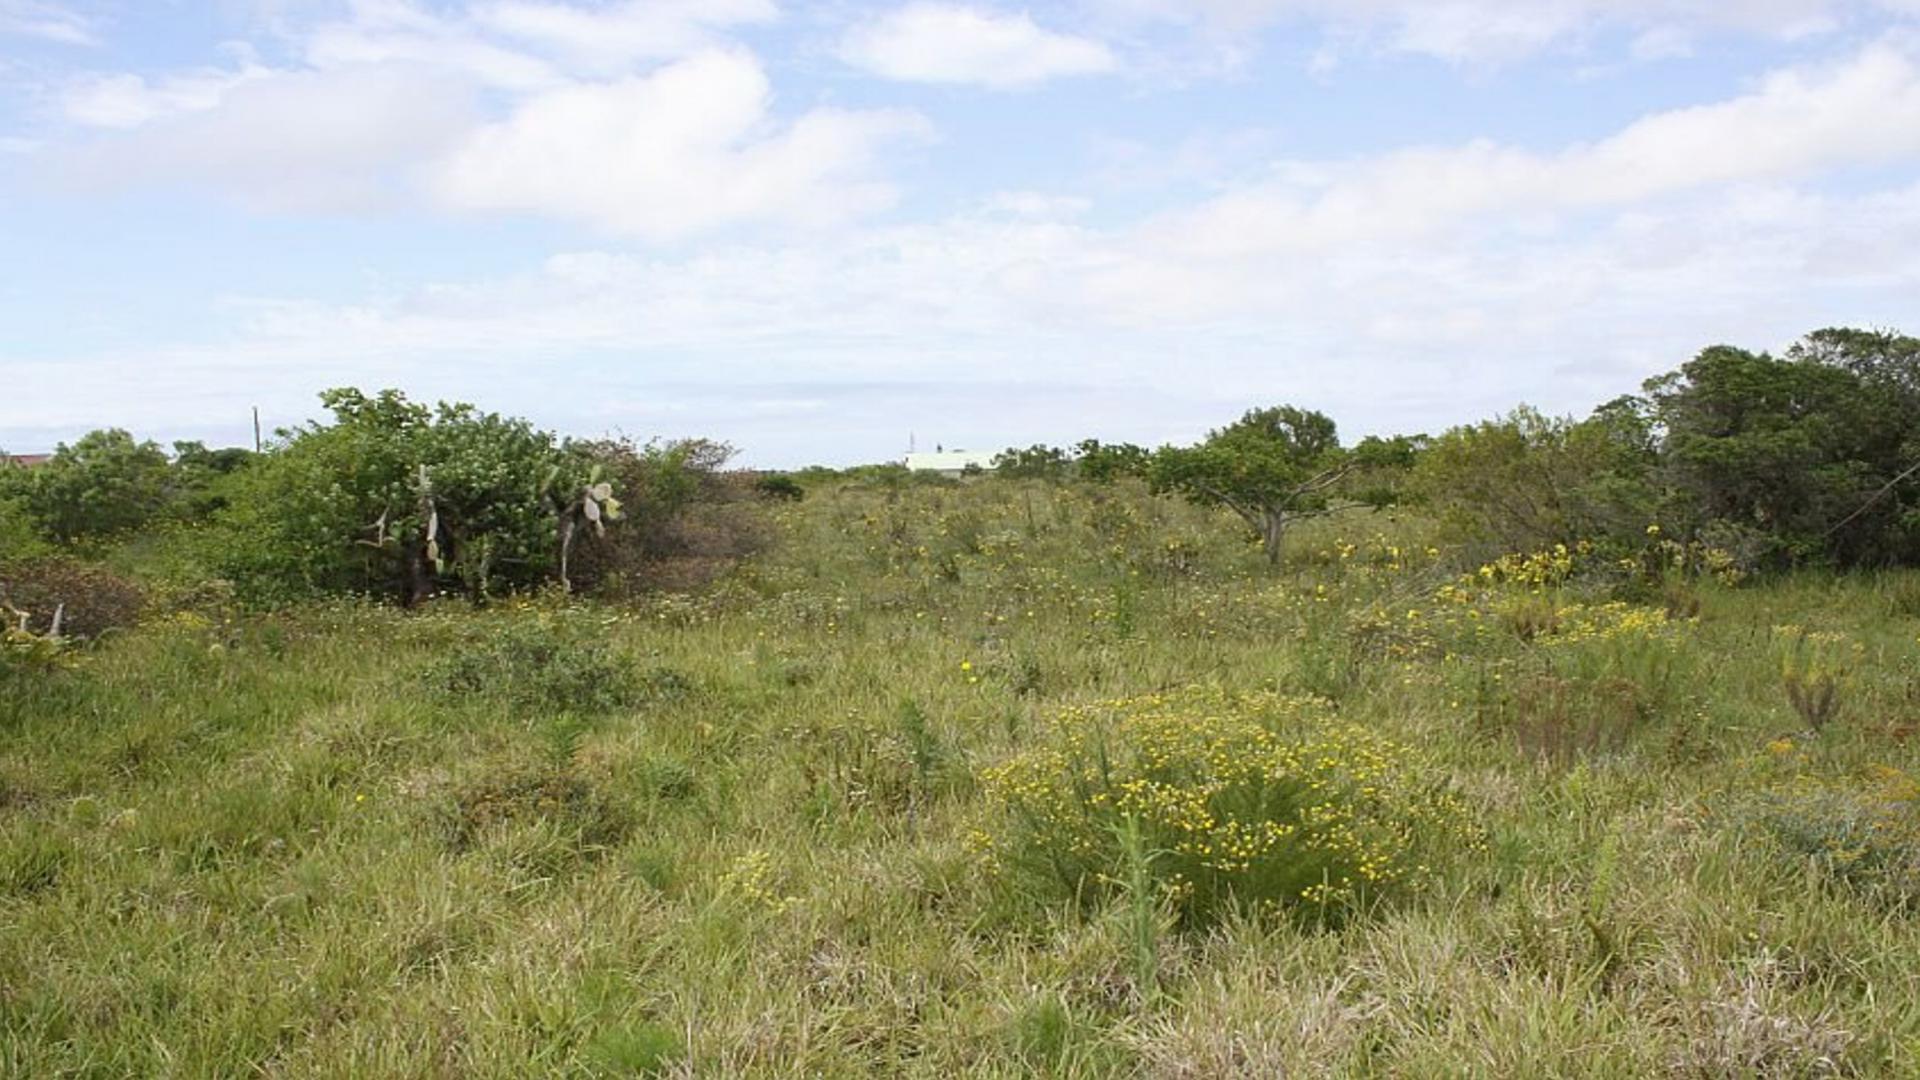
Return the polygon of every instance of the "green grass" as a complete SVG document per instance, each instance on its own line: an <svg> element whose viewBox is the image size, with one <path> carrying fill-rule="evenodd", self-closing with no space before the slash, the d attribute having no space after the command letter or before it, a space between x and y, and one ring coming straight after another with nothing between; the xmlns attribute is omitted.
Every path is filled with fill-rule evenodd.
<svg viewBox="0 0 1920 1080"><path fill-rule="evenodd" d="M223 622L174 617L101 642L68 671L0 677L0 1075L584 1076L1913 1075L1920 1070L1920 922L1900 884L1916 878L1920 713L1920 575L1807 576L1735 586L1691 582L1698 618L1615 627L1599 593L1501 594L1476 620L1433 599L1460 572L1417 520L1362 514L1301 530L1277 574L1226 520L1137 493L986 481L965 486L823 492L781 511L782 543L705 594L620 609L527 604L409 614L348 603ZM968 838L995 811L979 774L1033 746L1057 709L1193 685L1322 695L1341 716L1407 744L1473 808L1487 847L1460 853L1428 888L1382 897L1339 921L1313 924L1250 910L1186 931L1148 894L1137 848L1101 904L1049 901L987 871ZM1840 675L1838 713L1810 733L1782 686L1786 626L1816 634Z"/></svg>

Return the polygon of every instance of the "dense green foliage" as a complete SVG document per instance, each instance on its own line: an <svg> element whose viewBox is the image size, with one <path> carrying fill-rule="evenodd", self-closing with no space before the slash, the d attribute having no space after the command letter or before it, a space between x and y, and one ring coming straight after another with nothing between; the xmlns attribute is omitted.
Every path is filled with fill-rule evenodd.
<svg viewBox="0 0 1920 1080"><path fill-rule="evenodd" d="M1662 428L1662 476L1678 509L1700 523L1716 522L1761 537L1776 562L1821 558L1847 565L1920 561L1920 421L1920 339L1823 330L1779 358L1723 347L1706 350L1678 371L1648 383L1652 419Z"/></svg>
<svg viewBox="0 0 1920 1080"><path fill-rule="evenodd" d="M1890 333L1825 329L1809 335L1781 357L1722 346L1707 349L1672 373L1647 381L1644 397L1622 397L1576 422L1522 409L1502 418L1446 432L1419 456L1414 486L1452 527L1455 536L1499 549L1598 539L1629 546L1649 524L1729 551L1754 568L1819 563L1847 566L1920 564L1920 340Z"/></svg>
<svg viewBox="0 0 1920 1080"><path fill-rule="evenodd" d="M1611 404L1583 422L1552 418L1524 406L1501 418L1447 430L1419 453L1409 485L1457 537L1489 551L1529 550L1586 539L1635 539L1659 513L1653 475L1659 457L1650 429L1632 403Z"/></svg>
<svg viewBox="0 0 1920 1080"><path fill-rule="evenodd" d="M122 429L93 431L72 443L60 445L47 463L33 468L0 467L0 536L34 534L43 541L71 544L122 536L169 518L190 516L205 505L216 476L234 468L245 451L210 453L197 443L178 443L174 460L152 441L139 441Z"/></svg>
<svg viewBox="0 0 1920 1080"><path fill-rule="evenodd" d="M557 572L563 497L589 483L585 458L527 423L455 404L429 408L390 390L371 397L349 389L321 395L334 420L284 432L276 451L237 478L227 507L214 519L216 567L250 593L267 597L342 592L394 595L415 602L444 577L475 596L541 583Z"/></svg>

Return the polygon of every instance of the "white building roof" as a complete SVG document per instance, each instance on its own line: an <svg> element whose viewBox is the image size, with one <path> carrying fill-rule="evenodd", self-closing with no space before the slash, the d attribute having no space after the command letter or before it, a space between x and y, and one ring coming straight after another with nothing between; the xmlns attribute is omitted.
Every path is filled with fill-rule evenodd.
<svg viewBox="0 0 1920 1080"><path fill-rule="evenodd" d="M904 460L905 466L911 470L921 471L960 472L971 466L983 469L989 469L996 452L980 452L961 450L908 453Z"/></svg>

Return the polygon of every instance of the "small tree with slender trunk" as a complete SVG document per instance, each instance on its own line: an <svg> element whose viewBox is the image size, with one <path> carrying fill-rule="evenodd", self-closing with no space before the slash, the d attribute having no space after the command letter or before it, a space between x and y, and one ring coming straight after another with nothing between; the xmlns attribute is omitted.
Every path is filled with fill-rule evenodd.
<svg viewBox="0 0 1920 1080"><path fill-rule="evenodd" d="M1335 423L1323 414L1289 405L1249 411L1238 422L1211 432L1205 440L1191 447L1163 447L1146 459L1142 471L1154 492L1179 494L1202 505L1223 506L1233 511L1259 536L1269 565L1279 564L1286 530L1296 521L1332 512L1336 486L1354 465L1350 455L1339 446Z"/></svg>

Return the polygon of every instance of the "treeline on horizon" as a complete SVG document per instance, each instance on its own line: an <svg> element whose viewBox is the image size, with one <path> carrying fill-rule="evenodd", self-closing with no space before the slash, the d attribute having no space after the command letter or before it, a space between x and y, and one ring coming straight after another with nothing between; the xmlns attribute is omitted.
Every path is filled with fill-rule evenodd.
<svg viewBox="0 0 1920 1080"><path fill-rule="evenodd" d="M775 474L728 471L732 447L705 439L647 443L563 439L521 420L459 404L420 405L399 392L331 389L320 396L332 419L280 431L265 453L175 443L171 452L118 429L91 432L35 467L0 468L0 563L92 557L137 546L145 567L182 581L225 580L244 601L273 604L321 595L376 594L411 602L438 590L479 597L549 586L603 593L675 583L665 578L698 578L765 542L760 504L835 482L941 483L893 464ZM1582 418L1549 416L1529 407L1432 435L1371 437L1343 446L1332 417L1290 405L1255 409L1190 446L1145 447L1086 439L1070 449L1040 445L1001 452L991 470L1001 476L1098 483L1137 480L1153 491L1226 508L1243 520L1277 563L1295 521L1347 510L1405 505L1432 515L1470 555L1587 542L1631 552L1651 535L1708 546L1752 570L1920 565L1920 339L1889 331L1832 328L1812 332L1779 356L1718 345Z"/></svg>

